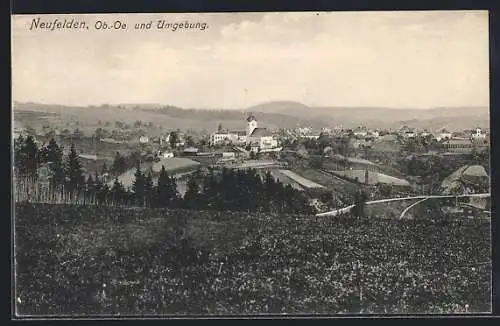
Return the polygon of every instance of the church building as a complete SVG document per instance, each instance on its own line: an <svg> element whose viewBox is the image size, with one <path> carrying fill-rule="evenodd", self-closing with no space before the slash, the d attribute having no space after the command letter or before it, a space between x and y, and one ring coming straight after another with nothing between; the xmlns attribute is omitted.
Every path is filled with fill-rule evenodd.
<svg viewBox="0 0 500 326"><path fill-rule="evenodd" d="M278 143L271 132L265 128L259 128L256 118L251 114L247 119L247 126L246 131L233 131L220 133L216 132L212 133L210 137L210 144L213 145L227 143L238 145L245 145L251 147L252 151L269 151L278 149Z"/></svg>
<svg viewBox="0 0 500 326"><path fill-rule="evenodd" d="M247 131L246 144L251 146L252 149L260 151L273 149L278 147L278 143L271 132L265 128L259 128L256 120L254 116L250 115L247 119L248 124Z"/></svg>

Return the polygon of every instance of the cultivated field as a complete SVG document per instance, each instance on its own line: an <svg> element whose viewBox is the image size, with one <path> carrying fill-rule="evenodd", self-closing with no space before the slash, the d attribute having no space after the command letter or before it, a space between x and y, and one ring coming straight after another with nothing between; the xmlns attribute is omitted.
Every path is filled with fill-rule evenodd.
<svg viewBox="0 0 500 326"><path fill-rule="evenodd" d="M305 189L296 182L287 176L281 173L280 173L278 169L271 169L270 172L274 179L277 180L285 185L289 185L298 190L303 190Z"/></svg>
<svg viewBox="0 0 500 326"><path fill-rule="evenodd" d="M265 168L280 165L280 163L276 161L253 160L252 160L246 160L246 161L234 167L241 169L249 169L254 168L252 169Z"/></svg>
<svg viewBox="0 0 500 326"><path fill-rule="evenodd" d="M153 172L160 172L162 168L163 165L165 168L168 172L173 171L179 171L188 168L193 168L199 165L200 163L196 161L186 158L173 157L171 158L164 158L160 160L162 161L156 162L152 165Z"/></svg>
<svg viewBox="0 0 500 326"><path fill-rule="evenodd" d="M164 165L166 170L170 175L175 174L183 173L196 168L201 163L185 158L165 158L158 162L152 163L146 162L142 162L141 169L143 172L152 169L154 174L158 174ZM128 170L119 176L118 177L118 181L126 188L131 187L135 179L134 175L136 170L137 169L133 168ZM114 179L109 183L110 187L114 182Z"/></svg>
<svg viewBox="0 0 500 326"><path fill-rule="evenodd" d="M373 185L379 183L388 184L392 184L398 186L410 186L407 180L396 178L391 176L376 172L368 171L368 184ZM354 180L358 180L363 183L365 182L365 170L347 170L343 171L333 171L331 172L340 176L348 178Z"/></svg>
<svg viewBox="0 0 500 326"><path fill-rule="evenodd" d="M221 314L292 314L385 313L442 313L487 312L491 310L490 223L482 220L437 220L431 219L397 220L373 218L355 219L350 217L320 218L309 216L279 216L239 213L172 210L130 209L122 208L17 204L15 217L16 265L16 313L22 315L84 315Z"/></svg>
<svg viewBox="0 0 500 326"><path fill-rule="evenodd" d="M286 176L296 182L301 186L308 189L313 188L325 188L324 186L309 180L289 170L279 170L280 173Z"/></svg>

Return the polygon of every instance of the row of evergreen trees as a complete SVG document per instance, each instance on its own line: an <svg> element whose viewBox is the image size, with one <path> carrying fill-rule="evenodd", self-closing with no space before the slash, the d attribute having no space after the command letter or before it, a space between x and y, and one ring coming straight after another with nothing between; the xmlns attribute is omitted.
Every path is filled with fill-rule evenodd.
<svg viewBox="0 0 500 326"><path fill-rule="evenodd" d="M164 166L156 178L151 171L144 172L138 159L132 187L128 190L116 179L110 188L98 173L84 177L79 156L73 144L67 156L63 156L63 149L53 138L46 146L39 148L31 135L25 138L21 136L15 141L14 148L15 172L18 184L26 181L36 184L39 180L38 172L41 165L46 165L49 170L49 190L54 194L62 194L100 205L114 204L129 206L163 207L214 210L236 210L254 212L293 213L313 213L306 196L300 191L296 190L289 185L285 186L274 178L269 171L263 177L255 170L209 169L205 171L199 170L189 176L184 197L178 192L176 179L168 174Z"/></svg>
<svg viewBox="0 0 500 326"><path fill-rule="evenodd" d="M75 195L84 190L86 184L81 165L80 158L73 145L71 147L69 153L65 156L63 152L63 148L57 144L55 140L51 139L47 145L40 148L34 139L31 135L24 137L21 135L14 141L14 170L16 179L18 184L36 184L39 180L39 171L40 166L45 165L48 169L48 173L49 189L54 192L63 192Z"/></svg>
<svg viewBox="0 0 500 326"><path fill-rule="evenodd" d="M304 193L293 188L289 185L285 186L274 178L269 171L262 177L255 169L238 170L223 168L220 170L210 170L201 176L199 172L191 175L187 183L187 189L184 200L187 207L196 207L204 209L227 210L234 210L254 212L289 213L297 213L306 214L313 213L313 209L309 204L309 200Z"/></svg>

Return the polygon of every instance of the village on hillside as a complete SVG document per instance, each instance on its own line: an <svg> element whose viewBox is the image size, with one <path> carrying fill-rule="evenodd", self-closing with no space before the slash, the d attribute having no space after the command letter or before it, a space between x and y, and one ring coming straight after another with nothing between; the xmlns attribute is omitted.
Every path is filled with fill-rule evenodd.
<svg viewBox="0 0 500 326"><path fill-rule="evenodd" d="M305 127L290 129L269 129L251 113L241 124L241 130L228 130L220 123L217 130L199 133L188 130L175 130L165 131L156 136L147 132L153 126L145 122L137 121L132 127L116 121L113 129L110 122L96 129L93 134L85 135L76 128L71 132L45 127L38 130L31 128L15 128L14 139L31 134L40 147L54 137L68 151L72 143L76 145L86 177L97 174L111 187L116 179L127 189L132 188L137 159L141 162L143 171L150 171L157 176L162 167L179 177L177 187L182 195L186 190L187 175L201 167L241 169L257 169L271 172L275 179L307 192L310 202L319 213L351 204L354 199L354 189L366 189L372 200L383 197L380 193L389 189L397 196L467 192L488 192L489 162L486 158L489 151L490 130L473 128L459 132L449 132L444 128L437 130L417 129L405 125L398 130L382 130L361 126L354 129L345 129L340 126L318 130ZM458 170L474 165L481 181L448 184L445 180ZM412 171L412 165L427 164L432 161L438 161L453 166L454 170L442 170L435 173L449 173L435 178L426 175L429 171ZM40 165L40 182L48 184L50 176L48 163ZM124 161L123 168L116 169L119 160Z"/></svg>

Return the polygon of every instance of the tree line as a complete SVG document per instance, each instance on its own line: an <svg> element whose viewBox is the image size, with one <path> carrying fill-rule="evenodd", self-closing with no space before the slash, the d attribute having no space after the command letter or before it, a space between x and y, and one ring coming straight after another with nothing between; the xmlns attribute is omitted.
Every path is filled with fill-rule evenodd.
<svg viewBox="0 0 500 326"><path fill-rule="evenodd" d="M40 170L42 166L46 167L48 174L44 179L48 182L47 191L53 196L62 195L66 198L102 205L142 206L155 208L162 207L208 210L233 210L253 212L292 213L308 214L313 212L307 197L301 192L277 180L268 172L262 175L255 170L235 170L226 168L218 169L210 168L205 170L199 169L188 176L185 195L181 196L178 190L176 177L169 175L164 166L156 177L151 170L145 171L141 165L141 161L137 160L132 186L127 190L116 177L111 187L99 173L84 175L80 158L73 143L67 155L63 155L63 148L52 138L46 146L39 148L32 136L20 136L14 143L15 178L18 186L24 183L37 184L41 183ZM124 169L123 156L118 154L110 170L117 171ZM108 168L104 167L103 172Z"/></svg>

